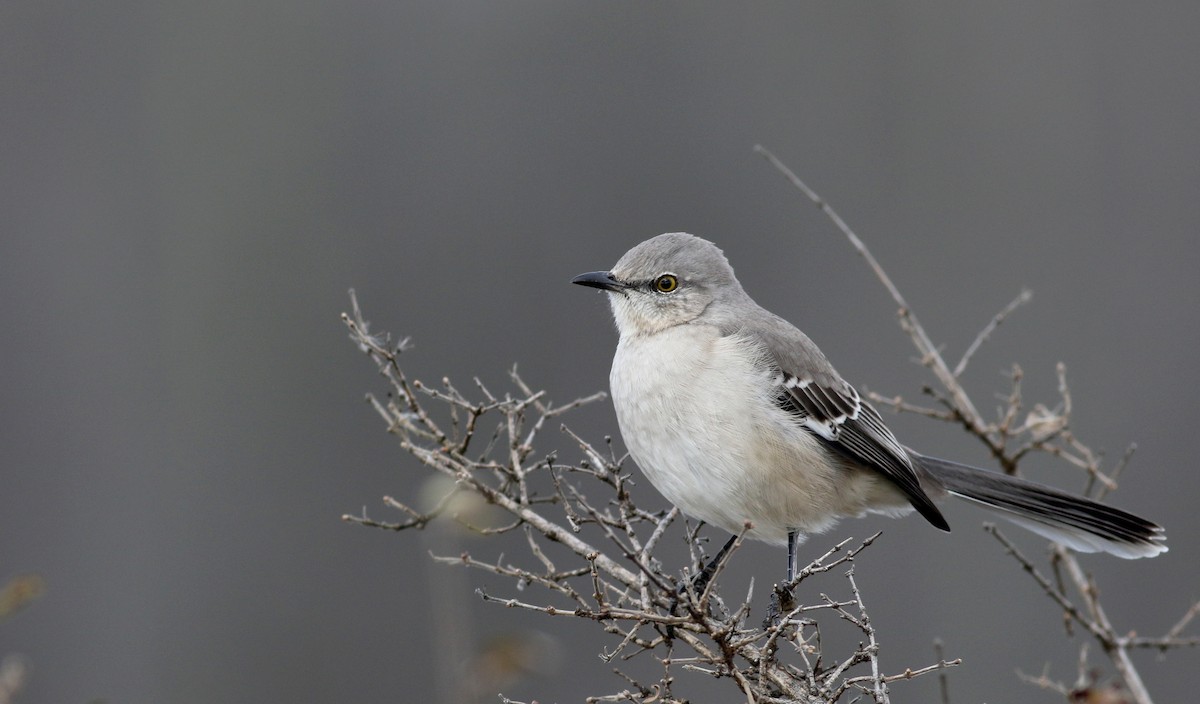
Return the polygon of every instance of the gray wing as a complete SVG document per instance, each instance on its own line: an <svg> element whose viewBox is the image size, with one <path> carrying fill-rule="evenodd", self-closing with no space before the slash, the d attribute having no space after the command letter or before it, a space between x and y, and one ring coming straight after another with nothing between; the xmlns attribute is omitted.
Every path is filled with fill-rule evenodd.
<svg viewBox="0 0 1200 704"><path fill-rule="evenodd" d="M948 523L923 489L908 451L901 445L873 407L863 400L855 388L840 377L814 343L800 331L776 316L768 314L769 318L754 327L777 365L781 405L796 415L802 426L824 442L826 446L855 464L877 471L900 489L918 512L936 527L949 532Z"/></svg>

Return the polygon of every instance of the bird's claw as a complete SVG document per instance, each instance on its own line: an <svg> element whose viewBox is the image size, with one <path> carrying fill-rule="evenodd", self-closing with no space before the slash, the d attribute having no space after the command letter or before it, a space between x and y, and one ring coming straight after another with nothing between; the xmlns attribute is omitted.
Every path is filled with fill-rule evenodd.
<svg viewBox="0 0 1200 704"><path fill-rule="evenodd" d="M763 622L763 628L768 629L778 626L784 616L797 608L792 588L788 583L778 583L773 586L771 598Z"/></svg>

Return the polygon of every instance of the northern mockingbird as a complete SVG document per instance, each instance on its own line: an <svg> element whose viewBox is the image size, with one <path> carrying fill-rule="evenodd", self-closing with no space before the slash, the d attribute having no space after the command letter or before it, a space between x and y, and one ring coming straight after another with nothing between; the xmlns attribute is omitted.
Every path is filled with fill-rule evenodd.
<svg viewBox="0 0 1200 704"><path fill-rule="evenodd" d="M788 546L788 579L793 577L795 547L806 534L828 530L839 518L873 512L896 516L915 510L934 526L948 532L949 526L934 502L948 494L979 503L1027 529L1080 552L1105 551L1124 558L1151 557L1167 550L1162 527L1129 513L1022 479L922 455L901 444L871 405L835 370L815 344L799 329L759 306L743 289L722 251L709 241L684 233L665 233L629 249L611 271L582 274L571 282L606 291L620 336L610 375L611 392L621 433L631 455L651 483L686 514L737 535L749 521L748 537Z"/></svg>

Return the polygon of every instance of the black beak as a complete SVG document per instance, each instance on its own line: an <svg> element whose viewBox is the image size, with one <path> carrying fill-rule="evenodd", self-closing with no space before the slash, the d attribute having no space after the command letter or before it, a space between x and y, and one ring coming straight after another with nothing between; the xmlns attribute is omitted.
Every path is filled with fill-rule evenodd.
<svg viewBox="0 0 1200 704"><path fill-rule="evenodd" d="M610 272L602 271L581 274L572 279L570 283L611 291L620 291L626 288L625 284L617 280Z"/></svg>

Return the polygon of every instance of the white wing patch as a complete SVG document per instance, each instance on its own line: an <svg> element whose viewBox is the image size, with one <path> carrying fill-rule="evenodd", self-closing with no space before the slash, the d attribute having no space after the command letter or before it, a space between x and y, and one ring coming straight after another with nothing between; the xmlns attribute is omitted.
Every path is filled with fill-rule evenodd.
<svg viewBox="0 0 1200 704"><path fill-rule="evenodd" d="M828 443L830 448L858 464L878 471L903 491L915 508L934 525L944 530L949 529L945 520L923 489L909 454L886 426L875 409L863 401L853 386L833 376L827 384L808 376L800 377L784 372L778 376L785 401L797 420L803 427Z"/></svg>
<svg viewBox="0 0 1200 704"><path fill-rule="evenodd" d="M829 441L837 441L844 425L859 418L863 408L859 394L852 386L847 385L844 392L839 393L813 383L812 379L783 374L780 378L782 386L790 391L800 402L805 412L801 423L808 429Z"/></svg>

